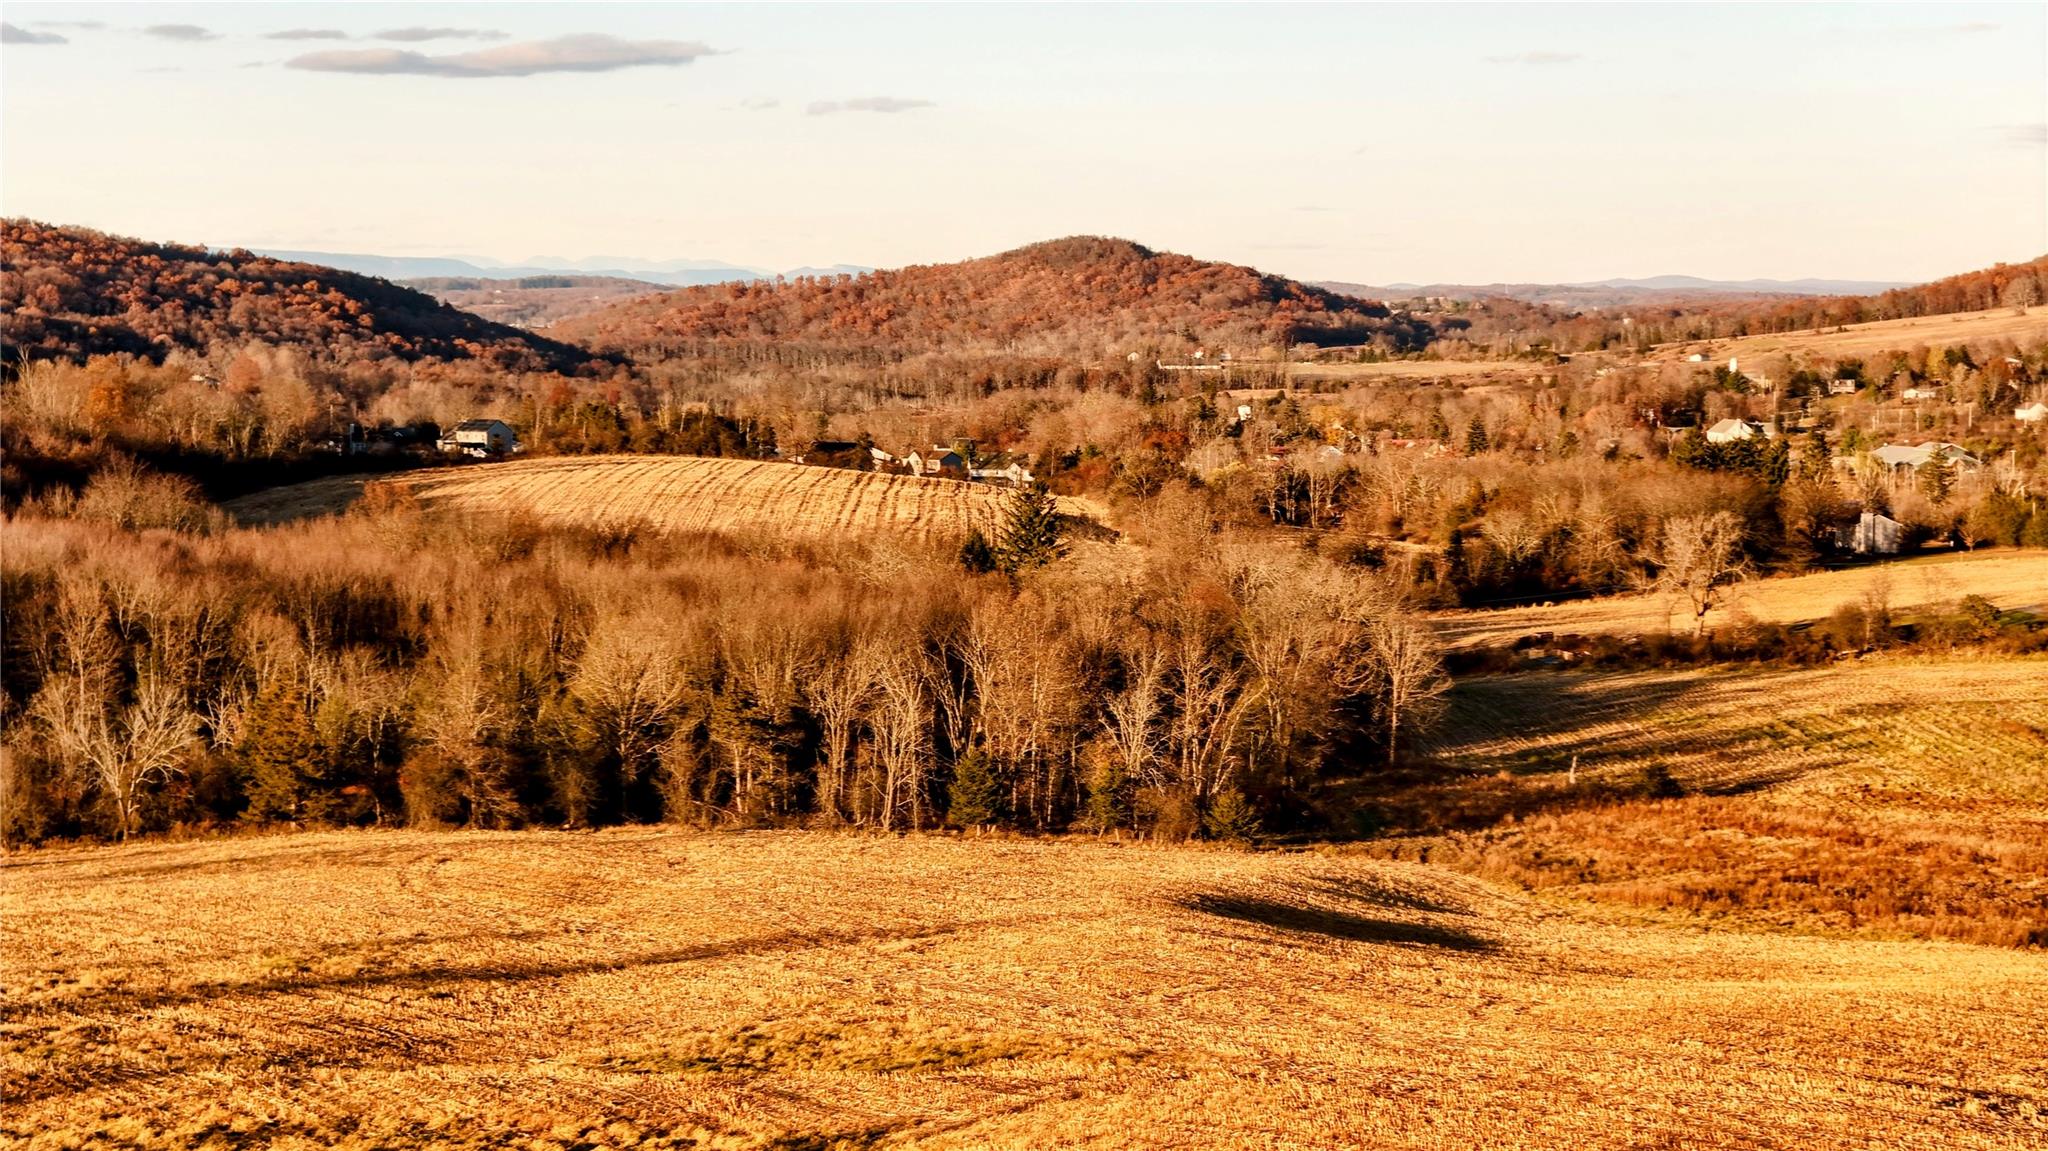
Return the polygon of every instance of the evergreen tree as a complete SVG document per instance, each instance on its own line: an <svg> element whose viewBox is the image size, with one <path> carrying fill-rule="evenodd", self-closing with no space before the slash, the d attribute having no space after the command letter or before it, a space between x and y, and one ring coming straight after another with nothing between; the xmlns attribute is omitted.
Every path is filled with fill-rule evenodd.
<svg viewBox="0 0 2048 1151"><path fill-rule="evenodd" d="M1214 795L1203 817L1204 830L1211 838L1228 842L1249 842L1257 830L1258 820L1252 805L1238 788L1233 786L1225 788Z"/></svg>
<svg viewBox="0 0 2048 1151"><path fill-rule="evenodd" d="M290 677L284 677L260 694L252 707L249 730L240 749L248 807L245 815L254 819L297 820L311 815L308 808L316 787L323 782L319 752L303 687Z"/></svg>
<svg viewBox="0 0 2048 1151"><path fill-rule="evenodd" d="M1128 779L1121 763L1114 755L1102 755L1094 765L1087 779L1086 812L1088 824L1098 832L1113 830L1126 824L1129 818Z"/></svg>
<svg viewBox="0 0 2048 1151"><path fill-rule="evenodd" d="M1017 490L1011 497L1006 521L994 550L1000 569L1010 573L1046 565L1065 554L1066 547L1054 497L1042 483Z"/></svg>
<svg viewBox="0 0 2048 1151"><path fill-rule="evenodd" d="M1490 442L1483 422L1475 417L1469 425L1466 438L1466 451L1468 455L1479 455L1489 450Z"/></svg>
<svg viewBox="0 0 2048 1151"><path fill-rule="evenodd" d="M1451 430L1440 409L1432 409L1428 423L1427 432L1429 439L1448 445L1451 441Z"/></svg>
<svg viewBox="0 0 2048 1151"><path fill-rule="evenodd" d="M1933 504L1939 506L1946 503L1951 491L1953 482L1950 465L1945 460L1936 455L1918 468L1917 477L1921 493Z"/></svg>
<svg viewBox="0 0 2048 1151"><path fill-rule="evenodd" d="M959 560L964 569L973 574L985 574L998 570L999 564L996 552L979 528L972 528L959 553Z"/></svg>
<svg viewBox="0 0 2048 1151"><path fill-rule="evenodd" d="M976 749L970 751L958 761L949 795L948 819L958 827L977 829L998 821L1002 816L1003 787L994 763L983 751Z"/></svg>

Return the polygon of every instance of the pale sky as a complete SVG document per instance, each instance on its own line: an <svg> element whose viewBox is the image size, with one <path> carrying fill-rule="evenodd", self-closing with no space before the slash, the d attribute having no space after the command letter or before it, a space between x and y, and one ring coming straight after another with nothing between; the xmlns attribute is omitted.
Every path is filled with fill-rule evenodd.
<svg viewBox="0 0 2048 1151"><path fill-rule="evenodd" d="M67 5L6 3L0 62L0 211L161 241L406 255L696 257L765 267L953 261L1073 233L1106 234L1303 278L1375 282L1565 281L1664 274L1919 280L2048 253L2048 6L1145 6Z"/></svg>

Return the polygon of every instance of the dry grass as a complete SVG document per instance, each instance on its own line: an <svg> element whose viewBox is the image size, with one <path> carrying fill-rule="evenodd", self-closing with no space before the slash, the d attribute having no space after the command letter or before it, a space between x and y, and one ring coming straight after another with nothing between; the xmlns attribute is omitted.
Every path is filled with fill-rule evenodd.
<svg viewBox="0 0 2048 1151"><path fill-rule="evenodd" d="M411 489L428 510L529 510L548 522L579 524L641 522L658 529L684 531L770 531L800 536L841 538L850 533L887 533L932 541L958 538L974 525L988 530L1001 516L1003 489L958 481L860 472L775 462L695 457L627 455L539 458L400 473L379 478ZM273 523L343 510L362 494L363 477L336 477L264 491L228 503L228 511L245 524Z"/></svg>
<svg viewBox="0 0 2048 1151"><path fill-rule="evenodd" d="M1529 381L1556 371L1556 365L1529 361L1489 360L1393 360L1369 363L1313 362L1292 364L1286 369L1290 382L1326 380L1354 380L1362 382L1386 382L1423 383L1435 381L1455 381L1462 385ZM1251 389L1265 392L1270 395L1270 389Z"/></svg>
<svg viewBox="0 0 2048 1151"><path fill-rule="evenodd" d="M1719 359L1732 355L1746 359L1779 354L1844 357L1907 349L1920 345L1947 346L1968 342L2009 339L2022 344L2048 339L2048 307L2038 306L2022 310L2009 307L1983 311L1870 322L1837 329L1751 336L1726 340L1683 342L1659 346L1658 353L1704 351Z"/></svg>
<svg viewBox="0 0 2048 1151"><path fill-rule="evenodd" d="M9 861L5 873L7 1131L28 1147L563 1147L2008 1148L2039 1146L2048 1134L2048 954L1950 945L1718 934L1603 923L1432 868L1328 855L1248 855L1087 843L869 839L785 833L708 836L641 830L598 834L340 833L39 854Z"/></svg>
<svg viewBox="0 0 2048 1151"><path fill-rule="evenodd" d="M1445 864L1480 875L1607 904L1709 917L1743 926L2048 947L2048 659L1985 661L1867 660L1848 667L1784 672L1539 673L1468 680L1455 688L1447 721L1430 750L1438 774L1377 802L1386 825L1421 837L1373 844L1372 852Z"/></svg>
<svg viewBox="0 0 2048 1151"><path fill-rule="evenodd" d="M1823 619L1841 605L1857 603L1877 580L1889 579L1891 608L1908 614L1925 606L1950 603L1964 595L1982 595L2003 610L2048 611L2048 550L2003 550L1934 556L1830 572L1760 580L1736 586L1708 618L1709 627L1725 627L1745 620L1788 624ZM1647 634L1673 628L1689 633L1689 609L1662 595L1629 595L1530 607L1445 612L1433 617L1440 636L1453 649L1496 645L1534 634Z"/></svg>

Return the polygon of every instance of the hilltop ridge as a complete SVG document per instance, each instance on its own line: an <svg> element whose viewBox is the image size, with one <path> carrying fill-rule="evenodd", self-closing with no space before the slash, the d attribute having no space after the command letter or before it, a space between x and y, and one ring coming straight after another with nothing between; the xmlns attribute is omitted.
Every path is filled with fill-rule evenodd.
<svg viewBox="0 0 2048 1151"><path fill-rule="evenodd" d="M1095 356L1162 345L1249 349L1302 342L1324 345L1380 343L1392 350L1417 350L1432 337L1428 327L1378 304L1245 267L1157 251L1124 238L1075 236L1033 244L979 259L864 273L690 288L620 304L561 324L551 333L606 351L630 353L669 344L699 341L730 343L782 341L860 348L901 347Z"/></svg>

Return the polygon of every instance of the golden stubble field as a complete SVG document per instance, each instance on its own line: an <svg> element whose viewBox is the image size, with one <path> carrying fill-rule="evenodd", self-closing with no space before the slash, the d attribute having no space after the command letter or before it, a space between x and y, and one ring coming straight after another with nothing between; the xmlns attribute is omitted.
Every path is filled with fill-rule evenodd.
<svg viewBox="0 0 2048 1151"><path fill-rule="evenodd" d="M1717 358L1732 355L1751 358L1774 354L1841 357L1910 349L1923 345L1940 347L1980 341L2009 340L2025 345L2048 339L2048 307L2036 306L2023 309L2007 307L1981 311L1877 321L1834 328L1660 345L1658 352L1705 352Z"/></svg>
<svg viewBox="0 0 2048 1151"><path fill-rule="evenodd" d="M1430 867L1324 854L1253 854L1096 843L626 829L603 833L341 832L30 854L4 863L6 1137L28 1147L340 1147L1523 1148L2035 1148L2048 1141L2048 954L1951 944L1846 941L1606 923Z"/></svg>
<svg viewBox="0 0 2048 1151"><path fill-rule="evenodd" d="M377 478L409 489L427 510L467 512L525 510L548 523L586 525L640 522L657 529L675 531L768 531L800 537L831 538L878 533L934 541L956 539L976 525L988 531L1001 518L1006 490L989 485L943 479L870 473L769 461L674 456L618 455L577 457L545 457L394 473ZM227 510L243 523L264 524L342 511L359 498L366 477L335 477L263 491L228 502ZM1085 514L1089 509L1063 501L1063 512Z"/></svg>
<svg viewBox="0 0 2048 1151"><path fill-rule="evenodd" d="M2048 551L2037 549L1999 549L1982 552L1934 556L1805 575L1756 580L1731 586L1708 618L1709 628L1725 628L1747 621L1787 624L1823 619L1839 607L1857 604L1880 583L1892 610L1909 615L1930 605L1947 605L1966 595L1982 595L2002 610L2048 611ZM1666 595L1634 594L1519 608L1460 610L1430 617L1441 639L1453 649L1495 645L1536 634L1645 634L1690 628L1690 608Z"/></svg>

